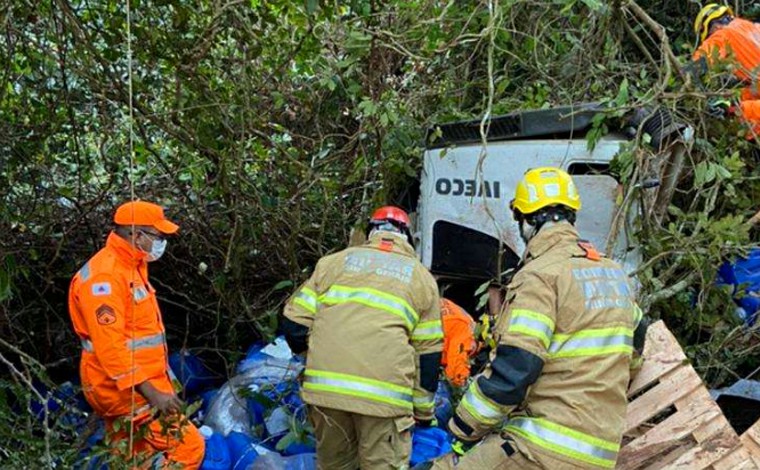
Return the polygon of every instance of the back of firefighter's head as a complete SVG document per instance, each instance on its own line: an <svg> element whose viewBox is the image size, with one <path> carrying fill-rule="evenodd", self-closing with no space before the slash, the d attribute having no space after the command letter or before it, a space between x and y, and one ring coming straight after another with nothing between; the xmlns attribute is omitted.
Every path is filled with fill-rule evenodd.
<svg viewBox="0 0 760 470"><path fill-rule="evenodd" d="M384 206L375 210L368 224L368 237L378 231L382 231L400 234L404 236L409 244L413 244L410 228L410 220L408 214L403 210L394 206Z"/></svg>
<svg viewBox="0 0 760 470"><path fill-rule="evenodd" d="M575 185L570 175L561 169L552 167L542 167L527 171L517 186L514 199L510 203L514 220L519 223L521 236L526 243L538 233L545 224L566 221L574 225L576 218L576 213L581 207L581 201Z"/></svg>
<svg viewBox="0 0 760 470"><path fill-rule="evenodd" d="M695 18L694 27L694 31L698 38L700 44L711 34L717 29L730 23L734 18L734 13L731 7L714 3L710 3L701 9Z"/></svg>

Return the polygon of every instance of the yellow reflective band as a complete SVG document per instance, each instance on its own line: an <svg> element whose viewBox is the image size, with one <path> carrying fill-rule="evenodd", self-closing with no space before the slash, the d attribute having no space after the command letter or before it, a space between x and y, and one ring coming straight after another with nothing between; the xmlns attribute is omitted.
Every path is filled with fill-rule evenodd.
<svg viewBox="0 0 760 470"><path fill-rule="evenodd" d="M441 339L444 337L443 332L442 323L439 319L434 321L430 321L418 323L413 332L411 339L414 341Z"/></svg>
<svg viewBox="0 0 760 470"><path fill-rule="evenodd" d="M333 285L325 294L319 297L319 302L327 304L338 304L352 302L357 303L388 312L398 316L404 320L408 328L411 332L419 319L418 315L405 299L371 288L367 287L356 288L338 285Z"/></svg>
<svg viewBox="0 0 760 470"><path fill-rule="evenodd" d="M549 347L554 329L554 323L552 319L545 315L534 311L523 309L512 309L511 316L508 329L508 333L519 333L539 339L545 347Z"/></svg>
<svg viewBox="0 0 760 470"><path fill-rule="evenodd" d="M634 328L638 327L638 326L641 321L643 317L643 313L639 306L635 304L634 305Z"/></svg>
<svg viewBox="0 0 760 470"><path fill-rule="evenodd" d="M315 314L317 313L318 305L318 298L317 294L313 290L306 287L303 287L295 296L293 302L296 305L300 306L310 313Z"/></svg>
<svg viewBox="0 0 760 470"><path fill-rule="evenodd" d="M304 390L322 391L363 398L408 409L413 409L413 396L412 389L385 382L347 374L309 369L305 370Z"/></svg>
<svg viewBox="0 0 760 470"><path fill-rule="evenodd" d="M611 328L583 330L573 334L555 334L548 350L548 358L560 358L605 355L618 353L631 354L633 350L633 332L630 328L620 327Z"/></svg>
<svg viewBox="0 0 760 470"><path fill-rule="evenodd" d="M426 392L425 391L415 390L414 393L413 400L414 408L422 410L432 410L435 405L435 394Z"/></svg>
<svg viewBox="0 0 760 470"><path fill-rule="evenodd" d="M500 411L498 407L494 405L482 395L476 383L472 383L468 389L465 395L460 403L477 421L490 426L498 423L505 418L505 414Z"/></svg>
<svg viewBox="0 0 760 470"><path fill-rule="evenodd" d="M619 444L600 439L540 418L519 417L511 420L504 429L522 437L536 445L545 449L591 464L606 468L614 468L619 448Z"/></svg>

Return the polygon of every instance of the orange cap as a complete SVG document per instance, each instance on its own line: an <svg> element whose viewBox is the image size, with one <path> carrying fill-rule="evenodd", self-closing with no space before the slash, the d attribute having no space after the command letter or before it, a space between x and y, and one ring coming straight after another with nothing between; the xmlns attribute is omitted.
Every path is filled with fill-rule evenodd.
<svg viewBox="0 0 760 470"><path fill-rule="evenodd" d="M161 206L145 201L131 201L123 204L117 208L114 217L114 222L118 225L132 225L151 226L165 234L174 234L179 228L179 226L165 218L163 209Z"/></svg>

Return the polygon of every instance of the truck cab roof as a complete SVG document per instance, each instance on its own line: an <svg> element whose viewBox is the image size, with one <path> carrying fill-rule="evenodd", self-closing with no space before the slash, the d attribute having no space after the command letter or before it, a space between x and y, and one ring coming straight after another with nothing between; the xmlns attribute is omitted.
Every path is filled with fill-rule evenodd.
<svg viewBox="0 0 760 470"><path fill-rule="evenodd" d="M582 138L591 127L594 115L603 110L599 103L583 103L574 105L532 110L523 110L492 118L488 129L487 138L488 142L533 138L557 138L561 137ZM429 149L466 144L477 143L481 141L480 127L481 119L475 119L438 125L428 129L426 140Z"/></svg>

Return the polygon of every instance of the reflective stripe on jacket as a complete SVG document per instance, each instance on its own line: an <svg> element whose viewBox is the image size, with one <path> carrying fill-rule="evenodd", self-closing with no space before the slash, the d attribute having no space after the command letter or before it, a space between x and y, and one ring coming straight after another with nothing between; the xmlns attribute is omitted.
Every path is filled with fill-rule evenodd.
<svg viewBox="0 0 760 470"><path fill-rule="evenodd" d="M391 417L415 414L420 419L432 419L435 395L421 386L420 363L426 354L441 352L443 337L437 286L432 276L416 258L411 246L395 234L378 232L363 246L350 248L320 259L310 279L299 288L286 305L284 314L290 320L309 328L307 362L302 393L305 403L378 417Z"/></svg>
<svg viewBox="0 0 760 470"><path fill-rule="evenodd" d="M591 260L578 243L578 234L569 223L560 223L542 229L528 244L525 264L515 275L507 291L505 307L493 327L497 345L484 372L469 387L458 408L454 421L455 431L471 439L480 437L494 430L503 430L514 437L518 449L528 447L532 455L546 468L555 468L557 459L566 461L575 468L614 468L623 428L627 403L626 394L634 353L633 343L634 331L642 317L628 278L619 265L609 259Z"/></svg>

